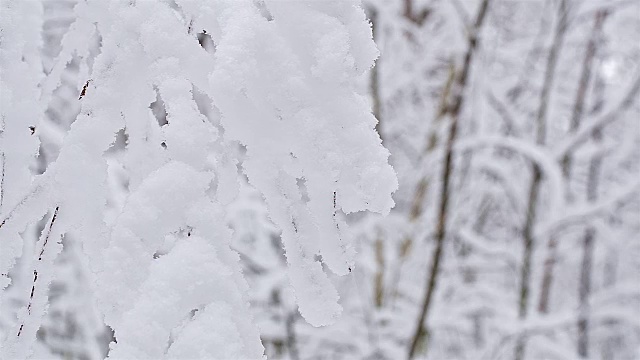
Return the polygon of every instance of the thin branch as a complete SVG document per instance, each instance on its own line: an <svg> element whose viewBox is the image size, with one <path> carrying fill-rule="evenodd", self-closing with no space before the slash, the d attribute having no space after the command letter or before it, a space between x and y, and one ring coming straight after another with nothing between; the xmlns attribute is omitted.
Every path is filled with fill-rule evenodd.
<svg viewBox="0 0 640 360"><path fill-rule="evenodd" d="M582 144L588 140L595 131L602 131L602 129L616 120L637 101L640 90L640 76L638 76L623 99L615 108L605 115L587 124L583 127L573 136L558 145L554 150L557 159L561 159Z"/></svg>
<svg viewBox="0 0 640 360"><path fill-rule="evenodd" d="M2 219L0 222L0 229L7 224L7 222L14 218L16 214L21 208L25 206L28 201L42 190L42 185L34 185L27 193Z"/></svg>
<svg viewBox="0 0 640 360"><path fill-rule="evenodd" d="M489 105L499 114L505 126L505 136L511 136L520 137L520 132L514 119L514 118L504 102L498 99L492 91L488 89L487 96L489 101Z"/></svg>
<svg viewBox="0 0 640 360"><path fill-rule="evenodd" d="M47 231L38 259L40 261L42 261L42 257L44 253L45 249L46 246L51 233L52 228L57 218L58 213L59 209L59 206L57 206L54 211L53 215L48 227Z"/></svg>
<svg viewBox="0 0 640 360"><path fill-rule="evenodd" d="M47 227L43 231L41 235L43 242L37 261L42 261L42 257L46 248L47 243L52 231L53 226L57 218L59 207L58 205L55 209ZM27 313L31 316L31 310L37 281L38 277L38 272L36 268L32 271L34 275L29 299L27 307ZM24 320L18 329L17 336L18 338L20 336L24 327Z"/></svg>

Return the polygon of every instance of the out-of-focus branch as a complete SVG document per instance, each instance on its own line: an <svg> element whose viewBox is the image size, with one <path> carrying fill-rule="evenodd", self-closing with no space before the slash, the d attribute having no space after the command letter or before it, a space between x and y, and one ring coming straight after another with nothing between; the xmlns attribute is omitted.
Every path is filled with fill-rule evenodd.
<svg viewBox="0 0 640 360"><path fill-rule="evenodd" d="M293 311L295 312L289 313L286 317L286 330L287 346L289 354L291 360L300 360L298 349L296 332L295 331L295 324L297 317L297 312Z"/></svg>
<svg viewBox="0 0 640 360"><path fill-rule="evenodd" d="M370 84L369 84L372 103L372 112L378 121L376 125L376 130L383 141L384 141L382 130L381 103L379 91L380 84L379 83L379 69L381 60L379 57L376 61L375 65L370 72ZM373 40L376 41L378 18L378 10L373 6L367 6L367 14L371 23Z"/></svg>
<svg viewBox="0 0 640 360"><path fill-rule="evenodd" d="M412 199L409 217L409 221L412 226L418 223L421 218L424 211L424 199L428 192L431 181L432 180L430 174L424 174L418 182ZM451 60L449 68L449 73L441 95L435 118L436 125L438 125L440 119L447 114L448 104L448 100L451 96L451 92L456 75L455 68ZM430 130L426 140L425 145L419 155L418 165L422 165L424 157L436 150L438 141L436 126ZM409 234L401 243L399 254L399 263L402 264L410 252L414 242L414 234ZM399 270L399 265L394 272L392 285L394 288L392 292L394 298L397 294L398 279L400 275Z"/></svg>
<svg viewBox="0 0 640 360"><path fill-rule="evenodd" d="M537 236L544 236L561 231L571 226L580 224L591 221L595 217L608 214L617 207L629 200L633 199L634 194L640 193L640 181L636 181L616 192L608 195L606 199L596 203L580 203L564 210L564 215L558 218L542 227L540 227L536 233Z"/></svg>
<svg viewBox="0 0 640 360"><path fill-rule="evenodd" d="M446 114L450 117L451 121L445 152L442 176L442 188L438 213L438 217L435 237L436 245L431 262L430 274L427 278L426 290L418 318L415 331L411 339L408 355L408 359L413 359L420 347L424 347L425 352L428 348L428 337L426 323L438 279L445 239L447 235L446 226L448 217L451 180L453 172L454 147L457 137L459 122L460 111L464 102L464 90L468 81L472 60L477 48L479 33L488 10L489 0L483 0L478 11L473 27L468 39L468 45L461 71L456 75L452 90L452 99L446 103Z"/></svg>
<svg viewBox="0 0 640 360"><path fill-rule="evenodd" d="M559 164L555 161L553 155L545 148L539 145L528 142L524 140L512 137L494 136L480 137L466 138L459 141L456 145L456 149L460 151L470 149L476 149L485 146L507 149L517 153L537 165L544 176L551 184L550 188L552 192L552 201L555 209L562 207L564 203L564 182Z"/></svg>
<svg viewBox="0 0 640 360"><path fill-rule="evenodd" d="M374 301L377 308L382 307L384 299L384 285L385 263L385 251L384 242L380 235L376 239L374 244L375 250L375 258L377 267L375 275L374 284L375 287L374 292Z"/></svg>
<svg viewBox="0 0 640 360"><path fill-rule="evenodd" d="M596 237L596 229L593 225L589 225L585 230L583 241L583 254L580 271L579 292L578 338L578 355L582 358L588 358L589 338L589 326L591 314L590 313L589 298L591 294L591 278L593 263L593 255ZM602 160L601 156L595 155L590 162L587 183L587 198L589 202L595 202L597 197ZM599 136L595 136L595 140L599 140Z"/></svg>
<svg viewBox="0 0 640 360"><path fill-rule="evenodd" d="M585 55L582 66L581 74L574 104L570 123L569 134L574 134L579 129L583 115L587 92L591 77L593 60L595 56L598 37L602 29L607 12L603 11L596 12L594 25L587 45ZM565 153L563 160L563 172L568 179L571 175L571 165L572 159L570 153Z"/></svg>
<svg viewBox="0 0 640 360"><path fill-rule="evenodd" d="M638 76L620 103L615 108L605 115L590 122L581 128L571 137L560 143L553 151L558 159L562 159L567 154L573 151L591 137L594 131L601 131L602 129L616 120L638 100L638 94L640 91L640 76Z"/></svg>
<svg viewBox="0 0 640 360"><path fill-rule="evenodd" d="M592 64L596 53L597 41L602 30L605 18L607 13L603 11L596 14L593 28L587 44L580 77L577 90L571 118L569 133L573 134L579 129L583 115L586 99L587 90L589 85L592 71ZM544 264L540 295L538 307L538 311L542 313L547 313L552 286L558 240L557 238L558 234L550 234L547 244L547 254ZM572 160L570 154L566 154L562 161L563 175L566 181L567 187L567 194L571 199L571 192L569 187L571 175Z"/></svg>
<svg viewBox="0 0 640 360"><path fill-rule="evenodd" d="M511 113L504 102L498 99L493 92L489 90L487 93L487 97L489 101L489 105L499 114L505 126L505 135L518 137L520 136L520 132L514 119Z"/></svg>
<svg viewBox="0 0 640 360"><path fill-rule="evenodd" d="M522 230L524 243L523 262L520 275L520 287L519 292L518 315L521 320L527 318L530 294L532 261L535 238L534 231L538 213L538 205L540 189L542 181L542 173L538 164L532 163L532 178L529 190L528 204L525 223ZM552 87L554 82L557 62L562 48L567 28L567 7L566 0L561 0L558 9L557 17L558 21L550 51L548 56L536 119L536 143L540 145L546 143L547 115ZM522 360L525 354L526 338L521 336L516 343L514 360Z"/></svg>
<svg viewBox="0 0 640 360"><path fill-rule="evenodd" d="M465 9L463 4L458 0L452 0L451 3L460 17L463 23L467 29L471 25L471 21L469 15Z"/></svg>
<svg viewBox="0 0 640 360"><path fill-rule="evenodd" d="M522 71L519 76L515 86L510 89L507 96L512 100L516 100L522 93L524 89L528 87L529 83L529 77L531 72L535 68L538 58L541 54L540 50L543 46L545 35L549 26L548 21L549 21L548 16L541 16L537 34L533 44L527 54ZM547 14L547 7L552 1L546 0L543 5L542 14Z"/></svg>
<svg viewBox="0 0 640 360"><path fill-rule="evenodd" d="M413 0L404 0L403 5L403 14L406 19L419 26L421 26L428 17L431 12L429 8L423 8L420 12L416 13L413 7Z"/></svg>
<svg viewBox="0 0 640 360"><path fill-rule="evenodd" d="M618 11L625 8L627 6L634 5L638 2L634 0L613 0L615 1L603 2L602 3L596 2L585 2L582 7L581 12L575 17L575 21L589 20L591 18L598 12L609 12ZM584 5L592 5L590 6L586 6L586 10Z"/></svg>
<svg viewBox="0 0 640 360"><path fill-rule="evenodd" d="M31 187L31 188L23 198L9 211L3 214L2 220L0 222L0 228L8 224L11 220L15 219L17 215L20 215L20 211L22 211L30 202L34 202L34 198L41 194L43 187L38 184Z"/></svg>

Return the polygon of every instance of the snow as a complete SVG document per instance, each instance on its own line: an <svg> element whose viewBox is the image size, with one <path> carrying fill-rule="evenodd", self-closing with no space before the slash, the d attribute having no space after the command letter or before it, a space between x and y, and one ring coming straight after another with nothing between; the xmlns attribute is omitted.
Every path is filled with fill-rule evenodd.
<svg viewBox="0 0 640 360"><path fill-rule="evenodd" d="M75 19L62 40L60 53L47 76L38 69L42 12L39 2L2 3L2 133L0 138L3 157L2 252L0 263L2 289L9 284L7 272L22 255L23 239L17 234L51 210L60 208L43 261L30 260L21 265L39 271L33 307L22 306L12 327L24 323L24 334L2 333L3 352L8 357L29 358L34 348L35 336L46 309L48 285L52 278L51 266L61 247L57 240L67 233L82 240L82 249L88 261L89 279L99 313L116 334L108 358L262 358L264 350L248 309L247 284L241 272L238 254L230 249L231 233L225 221L226 208L239 193L238 165L265 199L272 221L281 229L289 266L289 276L302 315L314 326L331 324L340 314L339 296L323 265L338 275L348 274L354 266L355 251L343 215L365 210L387 214L394 205L391 195L398 186L395 173L387 161L389 154L374 129L376 122L364 97L357 90L357 80L372 66L377 54L370 28L358 1L296 3L276 1L264 2L273 19L268 20L253 1L177 2L173 6L163 1L86 1L74 7ZM77 84L81 111L64 138L57 158L35 179L26 166L37 154L39 143L28 126L38 126L68 64L79 60L79 74L86 79ZM212 55L201 47L191 30L208 32L216 45ZM149 107L159 96L167 113L167 124L160 125ZM94 57L92 47L99 37L99 53ZM232 149L245 146L246 156Z"/></svg>

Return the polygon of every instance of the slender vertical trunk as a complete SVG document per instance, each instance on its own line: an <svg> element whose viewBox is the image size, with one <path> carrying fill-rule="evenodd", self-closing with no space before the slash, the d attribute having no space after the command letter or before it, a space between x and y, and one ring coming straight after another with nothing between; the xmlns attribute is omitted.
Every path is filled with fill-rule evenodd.
<svg viewBox="0 0 640 360"><path fill-rule="evenodd" d="M532 179L529 190L527 213L523 231L524 244L523 263L521 270L518 310L519 319L523 320L527 317L531 277L531 264L535 244L534 233L538 210L539 193L542 177L541 168L534 162L532 172ZM547 61L544 80L542 88L536 122L537 126L536 137L537 144L542 145L546 142L546 121L551 92L555 76L555 70L564 39L567 27L567 11L566 0L562 0L558 9L558 23ZM515 359L520 360L524 358L526 347L526 338L522 336L517 340L515 352Z"/></svg>
<svg viewBox="0 0 640 360"><path fill-rule="evenodd" d="M577 348L578 354L581 358L587 358L589 346L589 299L591 292L591 278L593 258L593 253L596 233L596 229L592 225L588 225L584 235L583 248L583 257L581 265L579 288L579 307L578 330L578 344ZM597 201L600 171L602 160L602 156L597 154L592 157L589 166L589 170L587 182L587 201L593 203ZM599 142L601 137L600 132L595 132L593 137L595 142Z"/></svg>
<svg viewBox="0 0 640 360"><path fill-rule="evenodd" d="M596 54L598 38L603 26L607 13L603 10L596 12L594 25L588 42L583 63L579 82L571 118L569 133L573 134L579 129L585 105L586 95L589 86L592 70L592 64ZM552 234L549 239L547 246L547 256L544 266L538 310L541 313L547 313L553 279L553 272L555 263L557 242L557 234ZM562 160L563 174L568 183L570 182L572 161L569 153Z"/></svg>
<svg viewBox="0 0 640 360"><path fill-rule="evenodd" d="M460 115L464 98L464 89L467 84L472 61L478 42L477 38L488 9L489 0L483 0L480 6L472 32L469 36L468 48L464 60L463 66L455 81L455 88L453 92L453 99L447 104L446 113L451 119L451 123L445 149L445 156L442 175L442 187L440 203L438 209L437 229L435 235L436 245L431 262L430 274L427 278L426 289L414 334L411 339L408 356L412 360L421 346L425 352L428 348L428 335L425 322L427 321L430 307L436 289L446 234L446 227L449 204L451 180L453 171L453 149L457 136Z"/></svg>

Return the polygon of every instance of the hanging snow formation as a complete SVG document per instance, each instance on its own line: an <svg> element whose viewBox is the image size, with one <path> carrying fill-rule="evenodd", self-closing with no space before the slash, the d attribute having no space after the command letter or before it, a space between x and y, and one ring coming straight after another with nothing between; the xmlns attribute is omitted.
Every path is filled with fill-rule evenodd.
<svg viewBox="0 0 640 360"><path fill-rule="evenodd" d="M369 25L357 1L266 1L257 5L252 1L227 0L209 1L116 1L88 0L75 6L76 19L62 41L62 49L52 69L43 73L39 55L42 14L39 2L2 2L0 40L2 201L0 205L0 289L9 286L17 259L36 276L28 286L25 305L8 328L2 327L0 358L26 358L32 355L36 333L46 309L51 264L61 249L59 242L67 232L81 239L94 279L95 300L106 324L116 331L109 358L262 358L263 349L248 310L247 289L236 254L229 248L230 232L224 221L225 206L237 196L239 166L265 199L273 222L280 228L289 266L289 274L302 316L314 326L330 324L341 314L338 296L321 265L342 276L352 269L354 252L342 214L366 210L387 214L393 205L391 194L398 186L387 153L374 129L376 122L365 99L356 92L356 80L372 66L377 54ZM38 119L42 118L53 91L60 85L62 71L73 57L79 58L87 81L78 85L82 110L67 135L56 161L41 175L33 177L26 169L38 150ZM33 254L25 252L21 232L45 216L48 222ZM159 96L164 104L168 124L160 125L149 107ZM126 146L119 157L104 156L114 145L117 134L126 136ZM216 48L212 55L199 45L196 33L210 35ZM194 97L198 93L210 99L211 110L203 113ZM99 54L93 59L89 50L94 39L100 39ZM117 176L126 178L127 186L113 186ZM235 150L240 143L247 153L241 160Z"/></svg>

